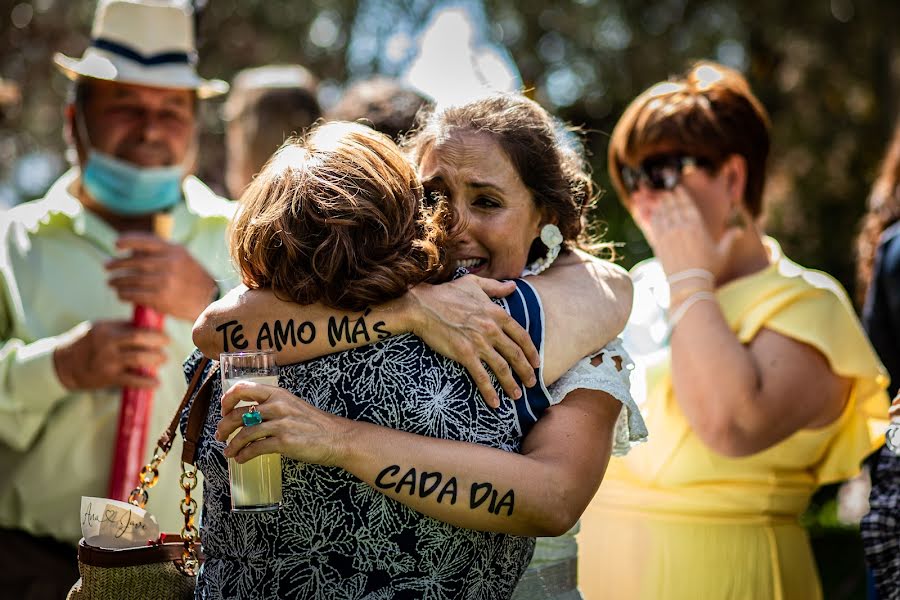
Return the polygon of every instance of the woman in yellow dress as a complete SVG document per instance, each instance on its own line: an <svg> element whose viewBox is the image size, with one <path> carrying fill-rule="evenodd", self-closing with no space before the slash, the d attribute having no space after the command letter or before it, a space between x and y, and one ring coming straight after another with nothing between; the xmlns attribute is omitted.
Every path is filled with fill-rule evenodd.
<svg viewBox="0 0 900 600"><path fill-rule="evenodd" d="M705 61L694 66L684 77L654 85L630 104L612 134L608 166L617 192L654 249L655 259L636 266L633 320L625 334L635 360L646 359L646 399L643 409L650 434L649 442L610 464L604 483L583 518L579 580L585 599L696 599L800 600L821 598L822 592L808 539L798 520L816 487L855 475L863 458L880 445L888 406L885 372L864 335L843 289L830 275L801 267L784 256L774 240L763 235L758 227L769 142L768 115L739 72Z"/></svg>

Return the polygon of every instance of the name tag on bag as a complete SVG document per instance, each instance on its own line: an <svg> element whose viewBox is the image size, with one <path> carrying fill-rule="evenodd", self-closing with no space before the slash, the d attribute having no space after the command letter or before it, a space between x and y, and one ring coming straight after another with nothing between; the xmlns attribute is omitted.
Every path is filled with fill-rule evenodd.
<svg viewBox="0 0 900 600"><path fill-rule="evenodd" d="M128 503L104 498L82 497L81 504L81 522L82 534L87 545L103 548L125 548L146 546L149 541L156 541L159 537L159 526L155 517L146 511Z"/></svg>

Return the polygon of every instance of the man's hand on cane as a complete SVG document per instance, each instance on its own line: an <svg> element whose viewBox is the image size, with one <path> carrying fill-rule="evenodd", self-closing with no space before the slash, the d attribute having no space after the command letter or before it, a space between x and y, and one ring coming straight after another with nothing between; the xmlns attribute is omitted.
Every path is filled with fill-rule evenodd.
<svg viewBox="0 0 900 600"><path fill-rule="evenodd" d="M127 321L105 320L91 323L83 334L60 346L55 350L53 358L58 377L66 388L72 390L88 390L112 387L154 388L159 384L155 377L138 373L144 369L154 370L167 360L164 349L169 343L169 338L162 332L136 328Z"/></svg>
<svg viewBox="0 0 900 600"><path fill-rule="evenodd" d="M131 253L124 257L111 260L105 265L110 274L109 284L116 292L121 301L145 306L176 318L193 322L211 301L217 288L214 280L183 246L165 241L152 234L135 232L122 235L117 242L117 249Z"/></svg>

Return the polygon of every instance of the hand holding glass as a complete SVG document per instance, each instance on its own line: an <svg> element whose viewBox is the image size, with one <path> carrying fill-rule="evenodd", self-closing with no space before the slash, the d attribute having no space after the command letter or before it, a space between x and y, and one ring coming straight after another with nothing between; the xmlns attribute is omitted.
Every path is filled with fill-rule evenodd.
<svg viewBox="0 0 900 600"><path fill-rule="evenodd" d="M232 458L228 459L232 504L232 511L265 511L278 509L282 501L281 454L265 454L240 464ZM240 381L247 381L274 386L278 386L277 369L274 352L268 351L225 353L220 354L220 361L223 383L223 394ZM256 406L255 402L239 401L235 408ZM254 420L244 418L244 423L249 426ZM228 438L230 440L243 428L239 428Z"/></svg>

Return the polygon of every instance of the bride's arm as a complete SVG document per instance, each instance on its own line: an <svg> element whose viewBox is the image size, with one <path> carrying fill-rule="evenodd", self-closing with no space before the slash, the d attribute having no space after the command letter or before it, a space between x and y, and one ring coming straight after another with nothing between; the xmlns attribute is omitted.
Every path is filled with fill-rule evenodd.
<svg viewBox="0 0 900 600"><path fill-rule="evenodd" d="M432 438L338 417L319 410L281 388L241 382L224 395L222 403L223 416L216 437L224 441L240 424L242 409L233 409L239 399L259 402L258 410L264 417L262 424L243 428L228 444L225 454L243 462L261 454L276 452L304 462L341 467L384 494L424 514L460 527L518 535L559 536L576 523L600 484L610 456L614 427L622 404L605 392L581 389L573 391L560 403L549 408L523 441L522 455L473 444Z"/></svg>
<svg viewBox="0 0 900 600"><path fill-rule="evenodd" d="M488 298L506 296L516 288L511 282L499 282L470 275L441 285L419 284L403 297L360 313L350 313L315 304L303 306L278 299L271 291L236 289L204 311L194 325L194 343L208 356L215 359L220 351L273 348L278 351L277 360L285 365L377 341L391 335L413 332L438 352L462 364L472 376L487 402L495 407L498 401L483 363L493 371L505 392L515 399L520 395L512 371L528 386L534 381L533 368L541 363L526 331ZM582 357L597 350L620 334L630 313L632 298L631 280L622 268L579 252L564 253L546 273L526 279L541 296L545 313L544 381L550 384Z"/></svg>
<svg viewBox="0 0 900 600"><path fill-rule="evenodd" d="M193 342L208 357L216 359L219 353L247 350L275 350L280 364L290 364L372 343L390 336L409 332L406 296L363 311L346 311L325 306L319 303L304 305L281 299L271 290L249 289L245 285L240 285L206 308L196 320L193 327Z"/></svg>
<svg viewBox="0 0 900 600"><path fill-rule="evenodd" d="M516 289L515 283L468 276L437 286L423 284L413 293L361 312L342 311L317 303L302 305L280 299L271 290L252 290L240 285L206 308L194 324L193 341L208 358L217 359L221 352L268 349L276 350L278 363L290 364L376 342L390 336L411 332L416 334L437 351L463 365L477 381L480 393L494 406L499 402L482 360L494 371L503 390L514 399L522 395L512 370L528 385L536 383L534 369L540 366L540 357L526 330L499 306L490 301L490 297L505 297Z"/></svg>
<svg viewBox="0 0 900 600"><path fill-rule="evenodd" d="M543 375L546 384L554 382L584 356L594 353L616 338L624 328L631 311L633 291L632 282L626 271L620 267L582 252L576 251L560 256L551 268L540 275L526 279L538 292L543 304L545 333Z"/></svg>
<svg viewBox="0 0 900 600"><path fill-rule="evenodd" d="M550 269L541 274L520 280L530 284L540 297L544 316L544 343L542 376L545 384L551 384L583 357L593 353L615 339L624 328L631 311L633 291L631 279L621 267L579 251L562 254ZM456 281L435 286L418 285L408 293L418 304L412 310L415 325L412 330L437 352L461 363L473 377L483 395L491 386L490 378L482 365L482 360L491 368L501 383L512 375L505 359L513 352L502 351L502 357L492 349L500 343L498 328L492 326L493 317L484 307L488 299L483 289L469 284L468 297L456 303L451 285L457 284L462 288L470 280L485 282L482 278L468 276ZM511 362L517 375L529 385L520 368Z"/></svg>

